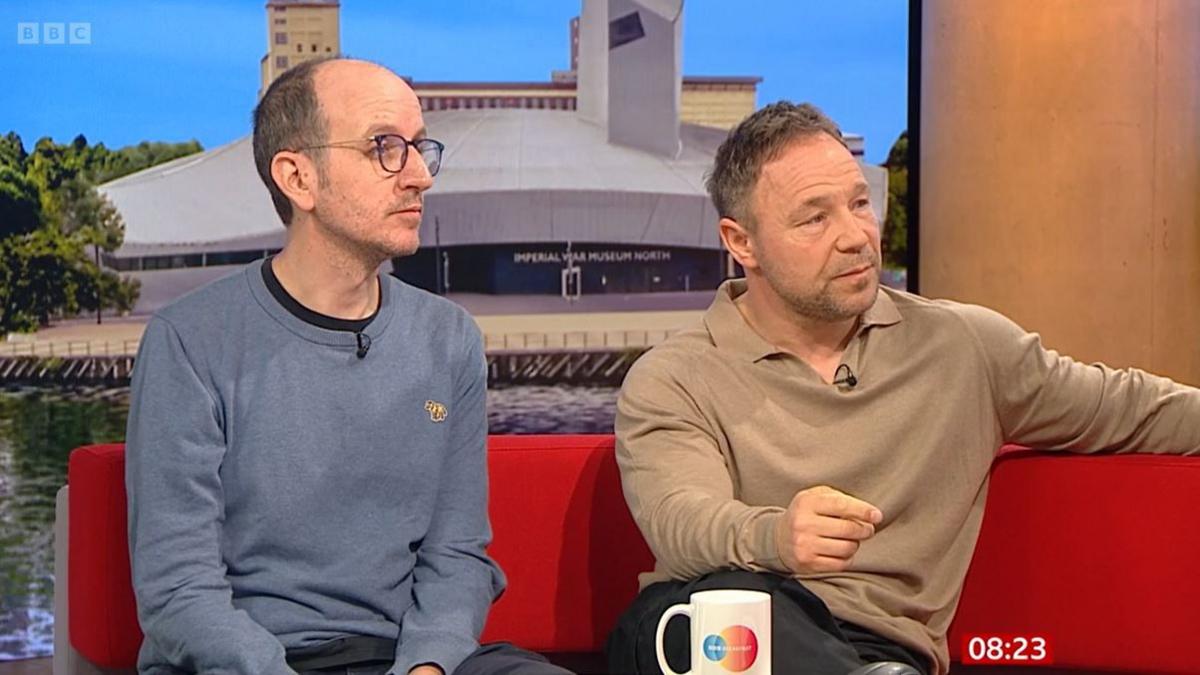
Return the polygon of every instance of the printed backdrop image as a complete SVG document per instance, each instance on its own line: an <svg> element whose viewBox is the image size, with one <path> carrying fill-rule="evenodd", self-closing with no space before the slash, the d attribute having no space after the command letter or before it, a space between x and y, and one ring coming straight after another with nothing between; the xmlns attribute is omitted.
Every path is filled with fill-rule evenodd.
<svg viewBox="0 0 1200 675"><path fill-rule="evenodd" d="M777 100L814 103L837 122L868 181L883 240L883 282L901 289L907 284L907 2L788 0L649 2L614 0L472 2L352 0L169 0L154 3L66 1L0 4L5 95L0 98L0 662L49 656L53 647L53 509L72 448L124 440L129 404L129 372L144 326L154 312L184 294L281 250L287 235L253 166L250 119L259 96L278 75L307 60L343 54L380 63L408 79L421 102L429 136L446 144L443 167L426 199L418 253L386 263L381 271L463 305L480 324L489 361L488 425L493 434L611 433L621 377L640 354L700 318L720 283L741 271L722 248L704 181L720 142L743 117Z"/></svg>

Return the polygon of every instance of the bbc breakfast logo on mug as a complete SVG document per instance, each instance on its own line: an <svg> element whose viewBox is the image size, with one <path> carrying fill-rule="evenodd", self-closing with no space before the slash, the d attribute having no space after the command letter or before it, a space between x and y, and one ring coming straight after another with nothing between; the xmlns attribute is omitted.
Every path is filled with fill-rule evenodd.
<svg viewBox="0 0 1200 675"><path fill-rule="evenodd" d="M709 660L717 663L728 671L740 673L750 668L754 663L758 654L758 640L753 630L748 627L736 624L725 629L719 634L710 634L703 641L703 654Z"/></svg>

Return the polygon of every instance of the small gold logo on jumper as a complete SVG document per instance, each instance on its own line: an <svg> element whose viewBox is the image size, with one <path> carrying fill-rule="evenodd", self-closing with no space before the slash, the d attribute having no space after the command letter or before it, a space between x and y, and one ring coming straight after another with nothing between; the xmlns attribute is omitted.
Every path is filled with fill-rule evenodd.
<svg viewBox="0 0 1200 675"><path fill-rule="evenodd" d="M447 408L442 404L432 400L427 400L424 405L424 409L429 412L431 420L439 423L444 421L447 416Z"/></svg>

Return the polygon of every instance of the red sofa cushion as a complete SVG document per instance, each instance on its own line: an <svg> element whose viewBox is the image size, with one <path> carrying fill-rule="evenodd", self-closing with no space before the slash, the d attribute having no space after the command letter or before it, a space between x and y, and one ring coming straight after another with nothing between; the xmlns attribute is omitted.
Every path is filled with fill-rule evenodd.
<svg viewBox="0 0 1200 675"><path fill-rule="evenodd" d="M495 534L490 552L509 577L509 587L492 608L482 641L509 641L534 651L579 652L600 651L619 614L631 603L637 592L637 574L653 568L653 559L629 513L622 494L611 435L597 436L495 436L490 439L489 467L490 513Z"/></svg>
<svg viewBox="0 0 1200 675"><path fill-rule="evenodd" d="M983 527L948 641L955 660L959 660L966 635L1004 633L1048 638L1057 665L1088 669L1111 669L1140 673L1197 673L1198 665L1190 646L1200 622L1200 577L1195 568L1200 556L1200 539L1192 522L1200 489L1200 458L1145 455L1083 456L1023 451L1003 454L993 467Z"/></svg>

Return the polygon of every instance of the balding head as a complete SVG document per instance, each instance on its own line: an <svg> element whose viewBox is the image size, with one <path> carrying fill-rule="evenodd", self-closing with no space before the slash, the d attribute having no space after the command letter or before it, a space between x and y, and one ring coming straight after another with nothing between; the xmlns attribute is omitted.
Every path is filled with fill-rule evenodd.
<svg viewBox="0 0 1200 675"><path fill-rule="evenodd" d="M308 152L319 169L324 159L324 150L318 147L334 139L341 139L347 127L354 127L355 107L370 103L384 97L404 104L405 112L420 111L419 101L406 82L384 66L356 59L333 57L306 61L286 71L271 84L254 111L253 145L256 168L271 196L276 210L284 224L290 224L293 217L292 204L276 184L271 175L271 163L279 151L314 148Z"/></svg>
<svg viewBox="0 0 1200 675"><path fill-rule="evenodd" d="M328 141L362 138L380 132L371 130L379 126L389 126L389 131L413 138L421 125L421 110L419 100L408 83L387 68L371 62L348 59L325 61L313 72L313 87L327 126ZM396 128L397 120L409 120L416 124L415 128L403 129Z"/></svg>

